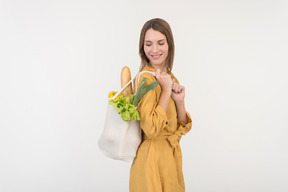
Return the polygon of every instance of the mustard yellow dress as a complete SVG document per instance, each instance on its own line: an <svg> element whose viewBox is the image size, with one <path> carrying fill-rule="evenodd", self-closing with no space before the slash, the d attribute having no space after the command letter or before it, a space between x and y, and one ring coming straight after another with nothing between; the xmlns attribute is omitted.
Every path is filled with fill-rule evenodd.
<svg viewBox="0 0 288 192"><path fill-rule="evenodd" d="M182 153L179 144L181 137L191 130L192 124L192 120L188 112L186 110L187 124L185 124L177 118L177 112L175 104L172 98L170 98L169 104L166 112L158 103L161 92L161 88L160 85L151 90L143 96L137 106L140 116L140 126L142 129L142 142L139 147L135 158L131 166L130 175L129 188L130 192L185 192L185 187L182 169ZM146 86L156 80L153 74L145 73L141 75L139 84L145 76L147 79ZM146 65L142 70L155 71L155 69ZM176 82L179 83L172 73L170 72L171 77L174 77Z"/></svg>

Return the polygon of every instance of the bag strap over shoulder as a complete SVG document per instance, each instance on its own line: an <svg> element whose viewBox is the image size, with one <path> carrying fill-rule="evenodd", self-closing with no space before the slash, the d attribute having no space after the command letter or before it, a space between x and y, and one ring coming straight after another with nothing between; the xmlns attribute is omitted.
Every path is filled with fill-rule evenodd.
<svg viewBox="0 0 288 192"><path fill-rule="evenodd" d="M133 82L136 77L136 81L135 85L136 83L135 87L135 90L137 90L137 84L138 84L140 79L139 77L144 73L149 73L153 75L154 76L155 76L155 72L147 71L142 71L139 73L124 86L110 99L114 99L113 100L128 86L131 82L132 84L132 88L133 86Z"/></svg>
<svg viewBox="0 0 288 192"><path fill-rule="evenodd" d="M155 72L147 71L143 71L141 72L135 77L136 79L135 88L135 92L137 90L137 86L140 80L140 76L144 73L149 73L153 75L154 76L155 76Z"/></svg>

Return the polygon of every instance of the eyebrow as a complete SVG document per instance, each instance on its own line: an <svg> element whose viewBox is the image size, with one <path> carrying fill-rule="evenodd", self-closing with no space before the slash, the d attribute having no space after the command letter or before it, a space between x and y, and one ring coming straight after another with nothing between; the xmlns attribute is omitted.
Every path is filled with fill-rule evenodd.
<svg viewBox="0 0 288 192"><path fill-rule="evenodd" d="M165 39L160 39L162 40L158 40L158 42L161 41L167 40ZM151 42L153 41L147 40L144 42Z"/></svg>

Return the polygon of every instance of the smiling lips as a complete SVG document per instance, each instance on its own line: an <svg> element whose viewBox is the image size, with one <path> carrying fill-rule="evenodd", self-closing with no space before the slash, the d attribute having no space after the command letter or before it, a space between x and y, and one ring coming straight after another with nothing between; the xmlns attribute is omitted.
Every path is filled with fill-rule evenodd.
<svg viewBox="0 0 288 192"><path fill-rule="evenodd" d="M157 54L159 55L151 55L152 58L156 60L159 59L162 54Z"/></svg>

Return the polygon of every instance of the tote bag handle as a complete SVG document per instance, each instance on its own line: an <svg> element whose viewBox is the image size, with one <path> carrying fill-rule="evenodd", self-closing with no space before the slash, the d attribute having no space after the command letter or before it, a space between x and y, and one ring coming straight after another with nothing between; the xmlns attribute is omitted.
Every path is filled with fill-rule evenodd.
<svg viewBox="0 0 288 192"><path fill-rule="evenodd" d="M129 84L132 83L132 88L133 86L133 82L136 77L136 81L135 85L136 83L135 87L135 90L137 90L137 84L138 84L140 79L138 78L144 73L149 73L153 75L154 76L155 76L155 72L147 71L142 71L132 79L122 88L110 99L113 99L114 100Z"/></svg>

